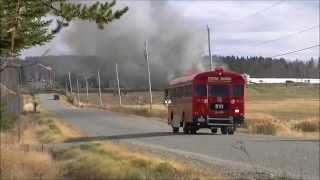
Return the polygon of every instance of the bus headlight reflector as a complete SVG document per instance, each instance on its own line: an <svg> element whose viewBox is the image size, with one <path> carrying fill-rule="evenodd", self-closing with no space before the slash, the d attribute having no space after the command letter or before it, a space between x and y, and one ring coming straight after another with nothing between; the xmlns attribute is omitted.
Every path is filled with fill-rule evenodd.
<svg viewBox="0 0 320 180"><path fill-rule="evenodd" d="M235 100L233 99L231 99L230 103L233 104L235 104Z"/></svg>

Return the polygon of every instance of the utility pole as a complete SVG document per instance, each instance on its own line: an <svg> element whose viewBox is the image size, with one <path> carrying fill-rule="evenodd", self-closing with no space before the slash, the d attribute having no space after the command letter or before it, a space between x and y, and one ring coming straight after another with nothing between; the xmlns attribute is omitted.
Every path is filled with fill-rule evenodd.
<svg viewBox="0 0 320 180"><path fill-rule="evenodd" d="M98 72L98 80L99 94L99 98L100 106L102 107L103 104L102 103L101 90L100 76L99 70Z"/></svg>
<svg viewBox="0 0 320 180"><path fill-rule="evenodd" d="M117 62L116 64L116 73L117 83L118 89L119 103L120 107L122 104L121 97L120 84L119 80L118 67Z"/></svg>
<svg viewBox="0 0 320 180"><path fill-rule="evenodd" d="M67 84L68 79L67 81L67 76L65 76L65 94L67 97L68 87L68 82Z"/></svg>
<svg viewBox="0 0 320 180"><path fill-rule="evenodd" d="M213 69L213 63L211 51L211 45L210 30L209 25L207 25L208 39L208 46L210 61L210 71L214 70Z"/></svg>
<svg viewBox="0 0 320 180"><path fill-rule="evenodd" d="M78 79L76 80L77 84L77 97L78 101L78 105L79 107L81 103L79 93L79 84Z"/></svg>
<svg viewBox="0 0 320 180"><path fill-rule="evenodd" d="M87 105L89 101L88 94L88 82L87 77L85 77L86 89L86 99Z"/></svg>
<svg viewBox="0 0 320 180"><path fill-rule="evenodd" d="M148 52L147 41L145 41L145 57L147 64L148 79L149 89L150 103L149 101L150 105L149 103L150 107L149 106L151 112L152 108L152 90L151 83L150 72L150 68L149 61Z"/></svg>
<svg viewBox="0 0 320 180"><path fill-rule="evenodd" d="M54 70L52 68L53 76L53 85L52 85L54 89L55 85L55 82L56 74Z"/></svg>
<svg viewBox="0 0 320 180"><path fill-rule="evenodd" d="M71 96L73 94L72 85L71 79L71 75L69 71L68 75L69 79L70 90Z"/></svg>

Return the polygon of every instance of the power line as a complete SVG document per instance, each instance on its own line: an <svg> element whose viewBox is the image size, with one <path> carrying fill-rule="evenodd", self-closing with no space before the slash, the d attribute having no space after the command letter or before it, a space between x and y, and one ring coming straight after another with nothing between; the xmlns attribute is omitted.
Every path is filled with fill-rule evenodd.
<svg viewBox="0 0 320 180"><path fill-rule="evenodd" d="M241 20L249 18L257 15L261 13L269 10L283 3L285 1L283 0L279 1L281 2L277 2L273 4L272 5L257 11L252 14L251 14L247 16L245 16L241 18L233 20L231 20L231 22L224 23L215 25L216 26L222 26L230 24L232 24Z"/></svg>
<svg viewBox="0 0 320 180"><path fill-rule="evenodd" d="M317 26L313 26L302 30L291 34L286 35L273 39L269 40L259 43L255 44L257 45L261 45L270 43L276 41L283 39L284 39L300 34L314 29L319 28L319 25L315 25Z"/></svg>
<svg viewBox="0 0 320 180"><path fill-rule="evenodd" d="M293 51L287 52L285 53L272 56L270 57L273 58L286 55L291 54L302 51L309 49L313 49L312 48L320 46L320 44L316 45L305 48Z"/></svg>

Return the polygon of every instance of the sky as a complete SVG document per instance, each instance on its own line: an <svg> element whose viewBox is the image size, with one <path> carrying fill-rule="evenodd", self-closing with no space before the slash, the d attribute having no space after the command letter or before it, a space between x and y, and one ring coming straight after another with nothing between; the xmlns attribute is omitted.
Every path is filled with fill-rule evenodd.
<svg viewBox="0 0 320 180"><path fill-rule="evenodd" d="M183 17L188 25L196 29L195 33L199 34L199 36L206 36L207 32L206 25L209 25L211 32L212 53L216 55L255 56L260 56L271 57L289 52L314 46L319 44L319 0L297 0L253 1L235 1L213 0L209 1L191 0L186 1L170 0L165 3L167 3L167 8L171 9ZM40 56L47 52L46 55L67 55L74 54L72 45L65 42L66 34L70 34L71 25L56 36L53 41L43 46L29 49L22 52L22 58L29 56ZM306 60L319 57L319 46L303 51L287 55L279 56L291 60L299 59ZM124 1L119 2L120 5L128 5L132 12L143 11L143 3L149 3L151 2L141 0L131 1L132 2ZM208 49L206 44L203 53L207 55ZM116 23L122 23L121 19ZM170 24L170 18L167 23Z"/></svg>

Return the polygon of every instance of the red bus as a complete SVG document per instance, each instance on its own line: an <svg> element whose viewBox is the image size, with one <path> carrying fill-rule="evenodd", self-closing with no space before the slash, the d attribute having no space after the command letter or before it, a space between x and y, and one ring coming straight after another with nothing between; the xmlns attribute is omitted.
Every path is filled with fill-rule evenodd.
<svg viewBox="0 0 320 180"><path fill-rule="evenodd" d="M245 78L241 74L223 70L223 68L217 68L213 71L206 72L177 78L171 81L165 93L166 99L168 106L168 124L171 125L174 133L178 133L181 126L184 133L189 134L189 133L194 134L201 128L210 128L212 133L217 133L219 127L222 134L233 134L238 126L244 123L244 94L246 82Z"/></svg>

